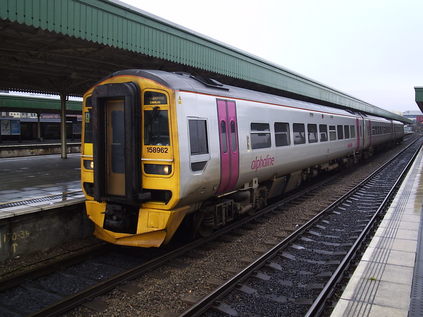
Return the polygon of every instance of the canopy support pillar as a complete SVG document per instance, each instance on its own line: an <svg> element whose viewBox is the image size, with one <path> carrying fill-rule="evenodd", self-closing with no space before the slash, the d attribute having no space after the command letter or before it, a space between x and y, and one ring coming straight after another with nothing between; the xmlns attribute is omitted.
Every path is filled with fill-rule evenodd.
<svg viewBox="0 0 423 317"><path fill-rule="evenodd" d="M66 94L62 92L61 94L60 92L61 113L61 123L60 127L61 135L61 158L63 159L67 159L66 137L66 104L67 98Z"/></svg>

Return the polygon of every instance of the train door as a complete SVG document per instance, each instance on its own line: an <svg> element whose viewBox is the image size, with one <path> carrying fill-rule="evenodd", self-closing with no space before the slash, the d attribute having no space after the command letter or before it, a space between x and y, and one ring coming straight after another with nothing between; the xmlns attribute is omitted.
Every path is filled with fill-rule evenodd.
<svg viewBox="0 0 423 317"><path fill-rule="evenodd" d="M234 190L239 176L239 154L238 133L238 129L236 108L236 104L234 101L222 100L217 100L217 108L219 128L220 156L220 183L216 194L222 194Z"/></svg>
<svg viewBox="0 0 423 317"><path fill-rule="evenodd" d="M362 139L363 149L367 149L368 148L370 144L369 133L369 123L370 121L364 117L363 116L362 125L361 123L362 131L362 136L361 134Z"/></svg>
<svg viewBox="0 0 423 317"><path fill-rule="evenodd" d="M115 84L107 84L96 87L92 94L93 116L93 138L94 160L94 197L96 201L117 202L122 202L135 205L145 198L141 184L141 127L141 113L140 90L137 84L130 82Z"/></svg>
<svg viewBox="0 0 423 317"><path fill-rule="evenodd" d="M361 149L361 143L362 145L361 137L362 139L361 132L361 123L359 118L356 118L356 148L356 152L359 152Z"/></svg>
<svg viewBox="0 0 423 317"><path fill-rule="evenodd" d="M366 149L370 146L371 142L372 134L372 128L371 123L369 119L363 118L363 148Z"/></svg>

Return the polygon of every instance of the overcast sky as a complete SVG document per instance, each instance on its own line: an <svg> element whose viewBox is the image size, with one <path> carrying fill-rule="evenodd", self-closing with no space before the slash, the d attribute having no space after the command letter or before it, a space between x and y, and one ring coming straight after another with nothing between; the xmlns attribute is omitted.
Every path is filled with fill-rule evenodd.
<svg viewBox="0 0 423 317"><path fill-rule="evenodd" d="M188 0L163 0L159 1L123 0L127 3L170 21L250 53L382 108L393 111L419 110L415 102L414 86L423 87L423 0L263 0L259 1L243 0L216 0L210 1Z"/></svg>

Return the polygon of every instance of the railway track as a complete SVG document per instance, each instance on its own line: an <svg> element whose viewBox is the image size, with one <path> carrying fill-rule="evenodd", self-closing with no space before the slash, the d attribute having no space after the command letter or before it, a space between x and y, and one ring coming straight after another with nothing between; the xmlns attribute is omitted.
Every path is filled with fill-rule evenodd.
<svg viewBox="0 0 423 317"><path fill-rule="evenodd" d="M258 220L280 209L285 205L308 199L313 196L313 192L340 176L338 173L305 188L262 210L251 216L245 217L236 222L217 231L210 237L196 240L183 246L173 245L159 249L151 249L125 248L113 246L101 246L93 251L98 256L91 256L84 254L79 258L75 258L51 265L2 282L0 289L0 316L57 316L75 307L86 304L90 308L90 300L117 287L125 290L131 288L129 281L161 266L170 261L201 247L212 241L217 240L226 234Z"/></svg>
<svg viewBox="0 0 423 317"><path fill-rule="evenodd" d="M73 308L84 304L90 307L89 301L97 296L117 287L124 290L134 291L130 280L140 276L147 272L159 267L195 249L199 249L211 241L218 239L226 234L255 221L260 221L269 214L280 211L285 204L289 204L313 197L313 192L320 188L326 183L329 183L340 174L334 176L300 191L266 208L254 215L241 220L216 232L213 236L206 239L200 239L180 247L176 245L170 246L164 249L130 249L122 252L122 248L109 247L108 250L98 250L99 256L95 257L85 257L84 260L75 259L64 264L56 264L50 268L28 274L18 280L12 280L0 287L0 316L54 316L59 315Z"/></svg>
<svg viewBox="0 0 423 317"><path fill-rule="evenodd" d="M197 316L316 316L322 313L327 301L333 293L336 286L367 239L399 187L403 178L419 150L422 140L418 140L380 168L342 197L320 213L280 243L264 254L257 260L227 282L180 315L180 317Z"/></svg>

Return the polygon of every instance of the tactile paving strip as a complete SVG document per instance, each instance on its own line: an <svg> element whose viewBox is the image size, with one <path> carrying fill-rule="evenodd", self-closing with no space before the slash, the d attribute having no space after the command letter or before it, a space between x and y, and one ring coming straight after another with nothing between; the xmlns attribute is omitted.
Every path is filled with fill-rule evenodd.
<svg viewBox="0 0 423 317"><path fill-rule="evenodd" d="M58 200L69 200L70 198L74 198L74 196L78 196L82 195L82 191L75 191L73 192L61 193L59 194L48 196L23 200L4 203L0 204L0 209L29 205L37 204L47 202Z"/></svg>
<svg viewBox="0 0 423 317"><path fill-rule="evenodd" d="M423 217L421 217L420 222L419 234L417 243L418 243L417 251L416 256L416 262L414 270L413 279L413 283L411 291L411 299L408 317L419 317L423 316L423 254L422 250L423 246Z"/></svg>

